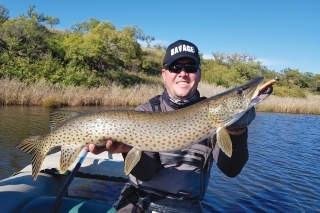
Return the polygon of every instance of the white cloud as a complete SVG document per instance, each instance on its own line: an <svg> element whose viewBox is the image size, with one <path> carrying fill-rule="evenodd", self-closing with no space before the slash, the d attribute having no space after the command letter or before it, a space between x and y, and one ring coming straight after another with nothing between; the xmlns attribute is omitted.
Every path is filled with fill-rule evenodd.
<svg viewBox="0 0 320 213"><path fill-rule="evenodd" d="M282 63L279 61L271 59L263 58L259 58L256 60L262 62L262 65L269 66L281 65Z"/></svg>
<svg viewBox="0 0 320 213"><path fill-rule="evenodd" d="M206 59L213 59L213 58L212 54L203 54L203 58Z"/></svg>

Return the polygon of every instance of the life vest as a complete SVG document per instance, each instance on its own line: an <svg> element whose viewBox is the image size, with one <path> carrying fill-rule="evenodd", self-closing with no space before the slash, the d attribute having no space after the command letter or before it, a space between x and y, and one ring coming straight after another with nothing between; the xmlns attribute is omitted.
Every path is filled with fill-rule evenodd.
<svg viewBox="0 0 320 213"><path fill-rule="evenodd" d="M137 188L149 193L151 193L163 196L183 198L197 199L201 200L204 196L209 182L211 166L213 162L212 143L214 139L214 134L212 137L184 149L172 152L163 152L159 153L160 162L164 167L155 173L151 180L146 182L141 181L130 174L129 176L131 184ZM157 96L149 100L150 105L153 111L163 111L161 105L161 96Z"/></svg>

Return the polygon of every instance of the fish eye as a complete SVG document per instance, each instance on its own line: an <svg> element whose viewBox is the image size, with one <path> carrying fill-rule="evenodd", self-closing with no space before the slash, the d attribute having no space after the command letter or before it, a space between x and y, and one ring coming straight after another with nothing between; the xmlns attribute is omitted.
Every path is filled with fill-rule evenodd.
<svg viewBox="0 0 320 213"><path fill-rule="evenodd" d="M237 90L236 91L237 96L238 95L242 95L243 94L243 90L239 89Z"/></svg>

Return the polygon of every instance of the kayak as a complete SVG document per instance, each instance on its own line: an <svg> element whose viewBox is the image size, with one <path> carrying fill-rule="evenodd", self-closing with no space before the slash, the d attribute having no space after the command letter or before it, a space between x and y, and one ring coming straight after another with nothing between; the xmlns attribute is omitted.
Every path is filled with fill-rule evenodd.
<svg viewBox="0 0 320 213"><path fill-rule="evenodd" d="M110 213L116 211L112 206L117 200L124 185L128 180L128 176L124 174L124 162L121 154L112 154L105 152L98 155L93 155L92 153L88 153L76 174L69 187L66 195L62 199L58 207L56 212L60 213L87 212L106 212ZM60 151L46 156L41 171L36 181L33 180L32 173L32 168L30 164L13 175L0 181L0 200L2 204L1 212L16 212L27 213L48 212L53 204L72 170L76 166L77 161L72 165L66 173L60 174L58 171L60 159Z"/></svg>

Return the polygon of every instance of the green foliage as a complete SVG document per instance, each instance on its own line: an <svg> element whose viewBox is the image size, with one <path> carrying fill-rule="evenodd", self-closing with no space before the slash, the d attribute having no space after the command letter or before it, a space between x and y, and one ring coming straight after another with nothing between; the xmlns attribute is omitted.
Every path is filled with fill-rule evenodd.
<svg viewBox="0 0 320 213"><path fill-rule="evenodd" d="M63 78L61 82L64 85L84 86L87 87L98 86L99 84L99 80L96 76L94 72L91 72L89 68L86 66L78 66L76 62L74 61L70 61L72 62L68 63L65 69Z"/></svg>
<svg viewBox="0 0 320 213"><path fill-rule="evenodd" d="M150 43L156 39L152 36L146 35L138 26L128 26L118 29L109 21L102 21L92 18L87 21L73 25L71 30L61 31L52 27L59 23L59 19L35 11L35 6L30 6L27 11L27 15L22 15L18 17L9 19L9 12L4 6L0 5L0 77L17 78L25 82L35 82L44 79L48 82L55 84L91 87L102 85L108 85L114 82L125 86L129 86L140 83L152 83L157 82L151 76L160 77L162 66L162 61L167 47L158 44L150 48ZM213 59L202 59L201 71L202 81L226 87L238 85L258 76L263 76L269 80L279 76L280 81L275 86L275 94L281 96L304 97L306 91L315 93L320 92L320 75L309 73L300 73L298 69L285 68L279 73L269 70L254 57L247 54L231 53L212 53ZM46 101L50 104L54 103L53 98ZM140 43L146 43L147 47L142 48Z"/></svg>
<svg viewBox="0 0 320 213"><path fill-rule="evenodd" d="M232 70L225 66L217 64L214 60L203 60L203 62L201 68L201 73L202 81L212 84L214 83L221 86L228 88L234 84L234 80L238 78L238 73L233 70Z"/></svg>
<svg viewBox="0 0 320 213"><path fill-rule="evenodd" d="M83 33L87 33L91 31L90 30L96 27L100 22L100 21L93 18L89 18L91 19L87 22L87 21L81 23L77 23L70 28L75 32ZM110 22L107 22L111 25L109 25L110 29L115 30L115 29L114 25Z"/></svg>
<svg viewBox="0 0 320 213"><path fill-rule="evenodd" d="M150 75L154 75L159 76L161 73L162 66L163 60L165 53L166 52L161 49L159 49L151 48L147 47L142 49L143 53L142 54L142 70L143 70Z"/></svg>
<svg viewBox="0 0 320 213"><path fill-rule="evenodd" d="M273 94L277 96L286 97L291 97L302 98L306 98L307 96L306 92L302 89L298 88L294 89L286 87L282 87L274 86L274 89Z"/></svg>
<svg viewBox="0 0 320 213"><path fill-rule="evenodd" d="M20 17L20 18L8 20L9 21L4 22L0 28L0 40L2 40L4 44L3 53L8 55L11 60L14 60L15 57L21 57L28 58L31 60L35 60L46 56L48 48L47 45L47 40L51 33L43 26L39 24L36 20L32 19L28 19L24 17Z"/></svg>
<svg viewBox="0 0 320 213"><path fill-rule="evenodd" d="M9 10L4 6L0 4L0 25L9 19Z"/></svg>
<svg viewBox="0 0 320 213"><path fill-rule="evenodd" d="M103 85L107 86L109 85L113 82L120 82L121 84L122 85L126 87L132 86L136 84L143 84L158 83L156 80L148 78L149 77L144 74L137 74L130 72L129 72L122 70L113 70L111 71L107 72L105 76L107 80L100 84Z"/></svg>
<svg viewBox="0 0 320 213"><path fill-rule="evenodd" d="M241 84L253 78L260 76L260 72L262 68L260 63L252 60L246 60L247 56L245 54L243 57L239 54L230 54L232 55L217 53L212 55L214 55L214 59L203 59L202 68L201 66L202 73L202 77L203 81L210 83L215 83L222 86L227 87L233 86L237 84Z"/></svg>

